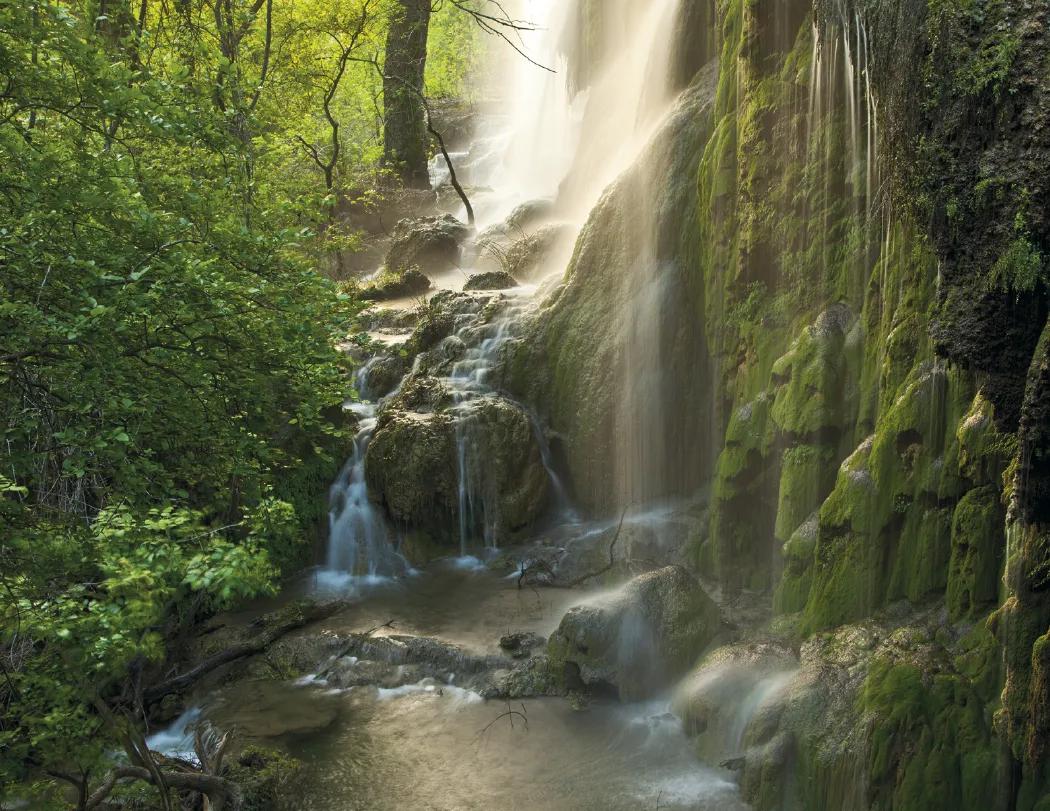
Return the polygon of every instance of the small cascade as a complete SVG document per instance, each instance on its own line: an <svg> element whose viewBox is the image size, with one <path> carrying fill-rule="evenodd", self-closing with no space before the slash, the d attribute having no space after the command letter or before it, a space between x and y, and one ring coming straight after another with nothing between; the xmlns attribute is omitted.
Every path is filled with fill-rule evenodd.
<svg viewBox="0 0 1050 811"><path fill-rule="evenodd" d="M731 720L726 741L726 751L734 757L746 752L747 732L750 725L764 706L778 696L789 685L796 674L796 670L786 670L768 675L758 681L736 707L736 711Z"/></svg>
<svg viewBox="0 0 1050 811"><path fill-rule="evenodd" d="M329 529L327 554L321 578L326 581L342 581L351 577L379 578L401 575L409 569L408 564L396 550L391 533L381 512L370 502L365 474L365 456L377 424L377 405L366 401L368 372L375 358L358 371L356 376L357 390L363 401L350 406L359 420L359 429L354 441L352 455L329 490Z"/></svg>
<svg viewBox="0 0 1050 811"><path fill-rule="evenodd" d="M449 340L460 342L466 347L462 357L452 365L451 373L443 380L452 395L457 455L459 535L461 555L466 557L470 548L476 545L478 529L485 548L496 548L501 530L501 517L498 505L498 493L491 492L486 474L486 418L488 407L504 400L526 411L561 515L573 515L566 490L554 468L548 443L537 418L533 412L501 394L490 382L491 375L497 370L506 342L518 337L519 330L533 304L530 289L524 289L508 300L498 318L486 323L472 322L463 327Z"/></svg>
<svg viewBox="0 0 1050 811"><path fill-rule="evenodd" d="M404 569L404 562L396 552L383 517L369 499L365 475L365 455L376 425L373 405L361 406L361 412L368 415L361 423L360 431L355 438L353 454L330 490L329 539L326 567L331 571L373 577L400 574Z"/></svg>

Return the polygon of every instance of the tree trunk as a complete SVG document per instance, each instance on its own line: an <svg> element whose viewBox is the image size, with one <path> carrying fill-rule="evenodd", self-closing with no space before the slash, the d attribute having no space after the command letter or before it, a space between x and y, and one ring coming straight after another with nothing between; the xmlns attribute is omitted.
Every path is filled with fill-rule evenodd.
<svg viewBox="0 0 1050 811"><path fill-rule="evenodd" d="M408 188L430 189L428 165L429 153L429 141L425 111L422 99L427 52L427 44L431 11L431 0L398 0L397 5L392 13L386 43L386 59L384 69L384 162Z"/></svg>

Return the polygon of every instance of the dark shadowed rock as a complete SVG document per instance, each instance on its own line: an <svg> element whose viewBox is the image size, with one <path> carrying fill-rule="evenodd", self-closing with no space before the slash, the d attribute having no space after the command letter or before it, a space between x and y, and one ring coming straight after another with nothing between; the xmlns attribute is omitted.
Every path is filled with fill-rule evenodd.
<svg viewBox="0 0 1050 811"><path fill-rule="evenodd" d="M438 217L425 217L413 220L401 220L395 228L386 260L386 267L393 270L415 266L431 272L439 272L458 266L460 262L462 244L471 231L468 227L449 214Z"/></svg>

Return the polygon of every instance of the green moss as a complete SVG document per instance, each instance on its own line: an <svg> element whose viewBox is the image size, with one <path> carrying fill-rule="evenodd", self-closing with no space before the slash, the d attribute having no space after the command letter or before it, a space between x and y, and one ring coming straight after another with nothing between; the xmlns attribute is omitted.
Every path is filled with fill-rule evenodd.
<svg viewBox="0 0 1050 811"><path fill-rule="evenodd" d="M1004 473L1016 454L1017 440L1015 435L1002 433L996 428L993 406L983 393L977 392L970 409L960 423L955 437L959 448L958 463L961 475L976 485L986 484L1001 488L1004 480Z"/></svg>
<svg viewBox="0 0 1050 811"><path fill-rule="evenodd" d="M792 614L803 610L808 600L813 574L813 561L815 552L819 517L815 512L807 521L797 528L783 547L784 569L774 595L774 610L779 613Z"/></svg>
<svg viewBox="0 0 1050 811"><path fill-rule="evenodd" d="M227 777L240 786L244 794L243 811L270 811L290 803L295 781L301 772L302 764L297 760L278 751L250 745L239 754L235 763L227 768Z"/></svg>
<svg viewBox="0 0 1050 811"><path fill-rule="evenodd" d="M984 705L966 678L954 673L928 673L911 663L876 660L865 680L858 702L860 711L874 720L867 755L868 763L870 808L898 811L933 811L937 809L978 811L995 807L997 764L997 752L984 714Z"/></svg>
<svg viewBox="0 0 1050 811"><path fill-rule="evenodd" d="M972 395L968 381L957 373L919 365L909 376L901 394L879 420L874 435L864 442L840 469L834 490L821 507L812 585L806 611L808 627L813 631L860 618L875 608L901 598L917 601L946 588L951 554L951 507L963 486L957 464L958 452L954 428L963 417Z"/></svg>
<svg viewBox="0 0 1050 811"><path fill-rule="evenodd" d="M776 466L771 463L775 427L770 419L771 399L766 393L734 412L727 430L725 446L718 460L712 494L710 536L715 545L717 566L721 581L731 590L747 587L762 587L768 584L771 577L775 551L770 544L772 524L775 516Z"/></svg>
<svg viewBox="0 0 1050 811"><path fill-rule="evenodd" d="M1001 569L1005 549L1004 516L998 491L991 485L969 491L961 500L954 511L951 530L952 544L946 599L948 609L953 619L961 619L998 601L1001 578Z"/></svg>
<svg viewBox="0 0 1050 811"><path fill-rule="evenodd" d="M822 500L830 490L834 481L835 469L835 451L828 446L800 445L788 449L783 453L780 468L779 496L774 534L778 540L787 540L819 506Z"/></svg>
<svg viewBox="0 0 1050 811"><path fill-rule="evenodd" d="M846 333L836 324L819 324L805 328L788 353L779 359L772 368L773 379L784 383L777 389L772 415L779 429L787 434L802 437L813 437L841 431L845 416L843 412L842 397L844 362L843 347Z"/></svg>

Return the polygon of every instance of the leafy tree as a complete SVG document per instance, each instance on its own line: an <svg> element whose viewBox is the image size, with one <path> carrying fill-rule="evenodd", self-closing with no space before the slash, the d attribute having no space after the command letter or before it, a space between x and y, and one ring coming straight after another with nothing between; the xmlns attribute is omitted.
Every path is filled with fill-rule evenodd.
<svg viewBox="0 0 1050 811"><path fill-rule="evenodd" d="M192 774L166 772L146 749L137 719L172 635L202 617L245 598L271 591L277 575L301 565L325 508L326 489L348 452L353 427L340 406L352 392L352 368L337 346L353 333L358 307L325 276L333 257L357 244L338 213L347 202L370 198L382 175L382 79L371 64L382 52L392 0L286 0L134 0L0 0L0 362L0 787L37 785L36 806L95 808L124 780L148 784L166 808L168 787L208 794L216 806L237 792L220 773L222 741L206 742L208 769ZM435 83L454 93L470 59L441 55ZM462 37L442 22L437 46L464 50Z"/></svg>

